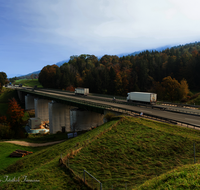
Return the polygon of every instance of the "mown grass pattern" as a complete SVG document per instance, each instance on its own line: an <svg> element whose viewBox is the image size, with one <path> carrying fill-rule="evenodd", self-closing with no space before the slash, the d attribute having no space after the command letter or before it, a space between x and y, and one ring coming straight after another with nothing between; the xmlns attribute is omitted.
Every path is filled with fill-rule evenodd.
<svg viewBox="0 0 200 190"><path fill-rule="evenodd" d="M196 157L197 161L199 160L200 144L200 131L152 121L138 118L123 117L123 120L114 120L107 123L77 137L56 145L51 146L19 160L2 171L0 175L0 179L5 175L9 175L10 177L27 175L29 179L40 179L40 183L8 183L4 184L0 183L0 187L4 189L88 189L79 180L68 171L59 166L58 161L62 152L63 158L69 158L69 166L78 176L83 176L83 169L85 169L103 183L103 189L111 189L113 184L114 189L125 189L125 184L127 184L128 189L133 188L138 189L145 181L146 189L176 189L187 188L198 187L200 183L197 178L198 170L196 174L183 172L179 177L180 184L176 187L176 180L169 178L163 180L169 181L167 185L162 187L161 184L166 182L159 182L160 177L167 172L172 173L173 169L180 166L193 163L193 142L196 141L196 148L197 152ZM186 177L195 178L185 181ZM170 184L174 180L174 184Z"/></svg>
<svg viewBox="0 0 200 190"><path fill-rule="evenodd" d="M75 156L71 156L70 161L70 167L78 173L82 173L83 169L87 170L104 184L104 187L112 187L113 184L117 184L118 188L123 188L126 182L133 187L135 187L143 183L147 180L166 172L176 167L193 162L193 139L186 137L181 133L175 134L176 126L173 126L173 130L166 129L167 124L162 124L157 122L153 122L154 128L149 125L152 122L139 119L127 118L124 122L116 126L99 138L84 148ZM196 149L200 150L200 139L198 141ZM183 131L178 126L177 130ZM200 155L197 151L197 159ZM167 132L164 132L165 128Z"/></svg>

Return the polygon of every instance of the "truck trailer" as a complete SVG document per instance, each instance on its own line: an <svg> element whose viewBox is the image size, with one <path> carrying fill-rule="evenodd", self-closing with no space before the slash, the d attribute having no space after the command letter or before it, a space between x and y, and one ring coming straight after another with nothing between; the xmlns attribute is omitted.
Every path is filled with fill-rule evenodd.
<svg viewBox="0 0 200 190"><path fill-rule="evenodd" d="M75 95L88 95L89 93L89 88L83 88L77 87L79 88L75 88Z"/></svg>
<svg viewBox="0 0 200 190"><path fill-rule="evenodd" d="M39 128L42 122L40 118L31 118L28 120L28 124L31 129L35 129Z"/></svg>
<svg viewBox="0 0 200 190"><path fill-rule="evenodd" d="M141 92L131 92L126 95L128 95L127 98L127 102L132 102L145 103L152 104L156 104L157 98L157 94L153 93Z"/></svg>

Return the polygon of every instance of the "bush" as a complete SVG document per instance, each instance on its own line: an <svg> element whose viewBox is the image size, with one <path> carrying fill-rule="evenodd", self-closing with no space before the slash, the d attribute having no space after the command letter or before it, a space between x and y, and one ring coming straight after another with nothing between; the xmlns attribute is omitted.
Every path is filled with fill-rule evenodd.
<svg viewBox="0 0 200 190"><path fill-rule="evenodd" d="M194 94L193 96L191 96L190 100L197 98L200 94L200 93L198 93Z"/></svg>
<svg viewBox="0 0 200 190"><path fill-rule="evenodd" d="M14 137L14 131L11 130L10 126L6 125L0 124L0 139L10 139Z"/></svg>
<svg viewBox="0 0 200 190"><path fill-rule="evenodd" d="M111 121L115 116L115 114L110 112L108 113L103 117L108 121Z"/></svg>
<svg viewBox="0 0 200 190"><path fill-rule="evenodd" d="M18 138L27 138L28 136L28 134L24 128L20 127L15 133L15 137Z"/></svg>

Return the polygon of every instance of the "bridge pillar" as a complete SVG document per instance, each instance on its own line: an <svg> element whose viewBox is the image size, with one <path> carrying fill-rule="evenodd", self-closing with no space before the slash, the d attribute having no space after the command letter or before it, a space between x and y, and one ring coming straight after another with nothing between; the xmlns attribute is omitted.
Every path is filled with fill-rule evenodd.
<svg viewBox="0 0 200 190"><path fill-rule="evenodd" d="M18 96L21 103L24 103L25 101L25 93L21 91L17 90Z"/></svg>
<svg viewBox="0 0 200 190"><path fill-rule="evenodd" d="M70 112L71 106L54 102L54 101L50 102L49 103L49 130L51 134L54 134L59 131L67 131L67 132L71 131L70 126Z"/></svg>
<svg viewBox="0 0 200 190"><path fill-rule="evenodd" d="M103 120L104 116L105 115L94 112L78 109L72 109L70 115L71 121L71 125L72 131L75 131L88 130L94 127L96 127L101 125L105 122Z"/></svg>
<svg viewBox="0 0 200 190"><path fill-rule="evenodd" d="M28 93L25 97L25 110L35 109L33 108L35 108L34 103L34 96L32 96L29 94Z"/></svg>
<svg viewBox="0 0 200 190"><path fill-rule="evenodd" d="M36 98L35 100L34 98L35 113L35 118L39 118L43 121L49 121L49 111L48 106L49 100L44 99L40 99Z"/></svg>

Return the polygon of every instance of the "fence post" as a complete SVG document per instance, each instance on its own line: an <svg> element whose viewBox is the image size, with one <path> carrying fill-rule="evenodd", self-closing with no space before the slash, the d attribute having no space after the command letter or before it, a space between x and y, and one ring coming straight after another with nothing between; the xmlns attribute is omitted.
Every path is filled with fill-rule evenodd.
<svg viewBox="0 0 200 190"><path fill-rule="evenodd" d="M85 170L83 170L84 183L85 183Z"/></svg>
<svg viewBox="0 0 200 190"><path fill-rule="evenodd" d="M195 143L193 144L194 150L194 165L196 163L195 156Z"/></svg>
<svg viewBox="0 0 200 190"><path fill-rule="evenodd" d="M102 190L102 183L100 183L100 190Z"/></svg>

